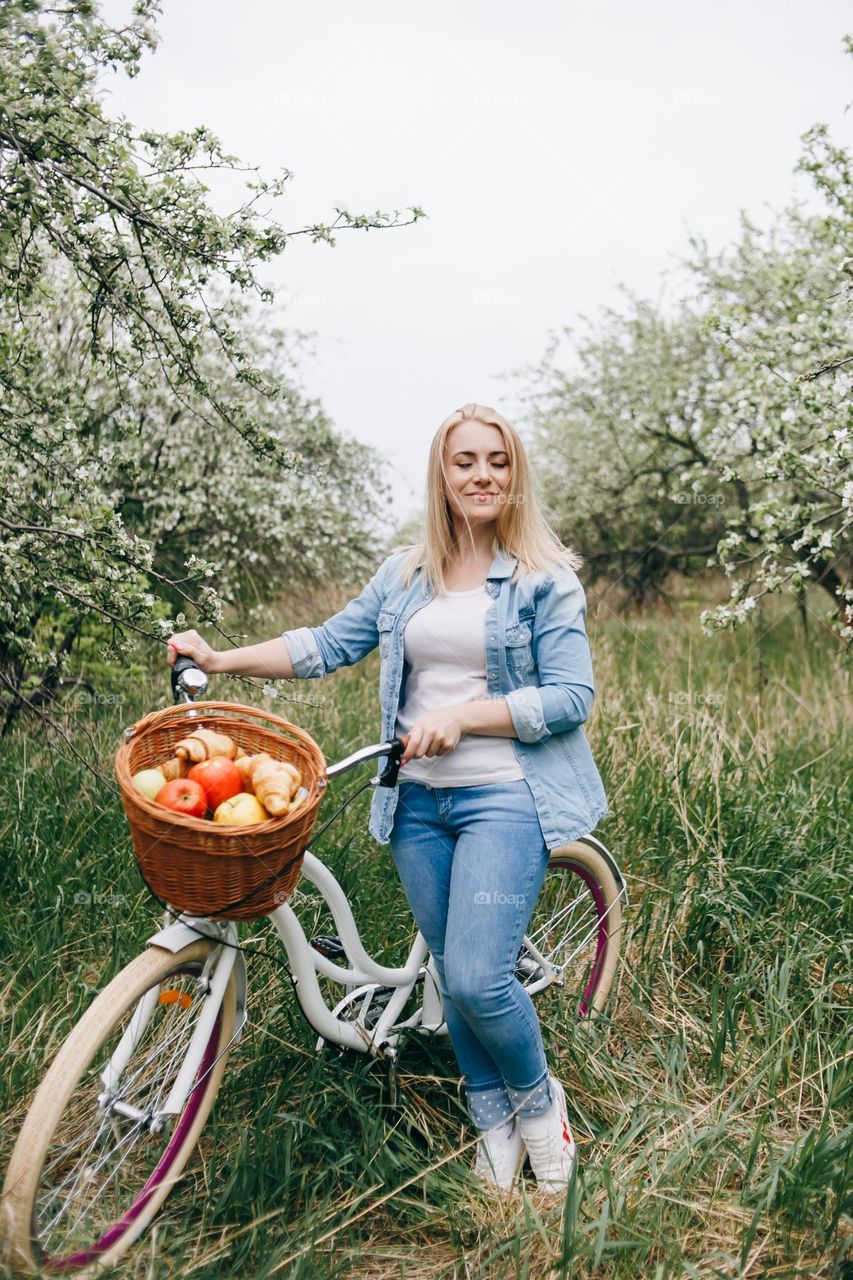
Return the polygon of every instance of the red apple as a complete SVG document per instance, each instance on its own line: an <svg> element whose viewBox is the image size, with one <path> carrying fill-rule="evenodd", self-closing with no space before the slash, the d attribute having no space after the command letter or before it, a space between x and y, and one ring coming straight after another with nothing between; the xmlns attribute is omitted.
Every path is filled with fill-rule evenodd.
<svg viewBox="0 0 853 1280"><path fill-rule="evenodd" d="M186 816L205 817L208 804L204 789L199 782L187 778L170 780L155 796L155 802Z"/></svg>
<svg viewBox="0 0 853 1280"><path fill-rule="evenodd" d="M241 772L233 760L223 756L219 756L192 766L187 775L188 779L198 782L204 790L209 808L213 811L224 801L243 791L243 782Z"/></svg>

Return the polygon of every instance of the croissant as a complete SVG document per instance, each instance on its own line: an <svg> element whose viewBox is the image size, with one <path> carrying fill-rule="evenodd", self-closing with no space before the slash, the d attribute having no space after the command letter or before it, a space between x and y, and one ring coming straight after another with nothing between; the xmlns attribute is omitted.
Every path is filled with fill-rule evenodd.
<svg viewBox="0 0 853 1280"><path fill-rule="evenodd" d="M302 781L301 772L288 762L273 759L268 753L263 752L249 756L245 756L237 761L245 789L253 793L271 816L278 816L289 811L294 796Z"/></svg>
<svg viewBox="0 0 853 1280"><path fill-rule="evenodd" d="M163 774L167 782L173 780L185 777L190 766L189 761L185 758L173 757L157 766Z"/></svg>
<svg viewBox="0 0 853 1280"><path fill-rule="evenodd" d="M208 729L200 728L178 742L175 747L174 752L177 757L191 759L195 764L217 756L224 756L233 759L237 750L237 745L231 737Z"/></svg>
<svg viewBox="0 0 853 1280"><path fill-rule="evenodd" d="M288 807L288 813L293 812L304 801L308 794L307 789L301 787L297 793L291 801ZM304 792L304 794L300 794L300 792Z"/></svg>
<svg viewBox="0 0 853 1280"><path fill-rule="evenodd" d="M251 755L245 754L237 757L235 761L241 774L245 790L253 793L253 774L258 761L272 761L278 768L286 771L292 776L295 788L301 785L302 777L298 769L289 762L275 760L266 752L259 752Z"/></svg>
<svg viewBox="0 0 853 1280"><path fill-rule="evenodd" d="M243 784L243 789L248 792L253 793L252 781L251 781L256 755L245 754L235 758L235 762L240 772Z"/></svg>

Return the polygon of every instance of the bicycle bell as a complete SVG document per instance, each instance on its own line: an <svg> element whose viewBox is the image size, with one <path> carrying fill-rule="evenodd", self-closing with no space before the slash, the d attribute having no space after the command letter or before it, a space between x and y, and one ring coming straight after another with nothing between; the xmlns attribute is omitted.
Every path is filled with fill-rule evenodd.
<svg viewBox="0 0 853 1280"><path fill-rule="evenodd" d="M195 698L204 694L208 688L208 680L206 674L198 667L193 659L187 655L178 655L171 671L171 681L174 702L178 702L182 696L186 702L193 702Z"/></svg>

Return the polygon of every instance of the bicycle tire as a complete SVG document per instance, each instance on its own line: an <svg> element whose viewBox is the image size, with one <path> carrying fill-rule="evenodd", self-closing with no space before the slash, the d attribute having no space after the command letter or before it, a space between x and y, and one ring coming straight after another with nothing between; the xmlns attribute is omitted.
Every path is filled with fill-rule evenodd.
<svg viewBox="0 0 853 1280"><path fill-rule="evenodd" d="M578 1002L575 1014L582 1019L605 1008L620 958L622 931L622 909L625 898L624 885L619 883L607 858L592 844L579 840L552 850L542 889L529 926L529 938L550 962L567 967L573 963L573 976ZM570 874L569 897L574 891L572 885L583 885L569 907L562 905L556 892L561 883L555 877ZM559 952L566 942L566 916L569 912L569 931L574 930L581 935L575 946L576 955L567 960ZM551 934L563 935L557 943L552 941ZM519 957L520 965L526 949L523 945ZM556 896L559 905L552 909L552 902ZM580 913L574 910L575 903L580 903ZM535 991L548 990L546 986Z"/></svg>
<svg viewBox="0 0 853 1280"><path fill-rule="evenodd" d="M105 1173L103 1184L114 1183L122 1165L126 1166L120 1191L110 1185L116 1208L105 1207L98 1224L79 1231L68 1251L57 1253L44 1233L48 1224L39 1221L39 1191L46 1195L45 1183L64 1176L63 1151L73 1144L61 1136L64 1119L75 1134L75 1103L85 1121L93 1109L92 1089L112 1049L98 1057L99 1050L115 1038L120 1024L129 1020L144 994L170 978L170 988L161 992L138 1046L149 1045L140 1067L131 1059L121 1079L135 1076L139 1100L159 1086L158 1103L167 1093L168 1083L158 1086L144 1073L156 1055L150 1050L149 1029L174 1026L189 1039L191 1019L182 1017L192 1006L194 997L175 991L178 979L194 984L215 944L200 940L174 953L153 946L136 957L99 993L65 1039L33 1097L9 1162L1 1198L6 1260L13 1271L28 1274L64 1274L82 1280L114 1265L147 1227L179 1179L209 1115L228 1061L236 1014L234 973L230 975L191 1093L169 1134L156 1135L148 1148L134 1139L113 1170ZM74 1176L67 1198L84 1198L93 1160L96 1173L105 1166L101 1147L95 1150L100 1132L115 1134L123 1118L112 1113L104 1117L95 1100L97 1135L80 1159L89 1160ZM137 1146L143 1167L157 1159L141 1186L136 1164L127 1167L128 1157ZM186 1054L171 1050L169 1066L176 1076ZM47 1166L52 1144L59 1141L58 1153ZM157 1157L158 1141L167 1145ZM136 1121L139 1137L145 1129Z"/></svg>

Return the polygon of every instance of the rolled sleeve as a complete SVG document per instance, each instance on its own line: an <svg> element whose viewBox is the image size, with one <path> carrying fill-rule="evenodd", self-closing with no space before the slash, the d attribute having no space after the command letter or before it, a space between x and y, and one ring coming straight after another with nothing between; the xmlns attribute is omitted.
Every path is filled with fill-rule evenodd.
<svg viewBox="0 0 853 1280"><path fill-rule="evenodd" d="M548 736L550 732L545 723L541 693L539 688L532 686L526 686L510 691L505 698L517 736L521 742L535 743Z"/></svg>
<svg viewBox="0 0 853 1280"><path fill-rule="evenodd" d="M519 739L526 742L537 742L554 734L566 732L579 727L588 719L595 695L590 649L584 622L586 610L585 593L574 571L564 567L556 573L538 601L533 629L533 650L540 679L539 686L526 686L510 692L507 699Z"/></svg>
<svg viewBox="0 0 853 1280"><path fill-rule="evenodd" d="M589 717L594 699L594 691L591 686L572 683L544 685L540 690L544 721L550 733L566 731L584 724Z"/></svg>
<svg viewBox="0 0 853 1280"><path fill-rule="evenodd" d="M294 675L298 678L322 678L326 673L321 654L312 628L303 627L283 632L282 637L286 644L294 670Z"/></svg>

